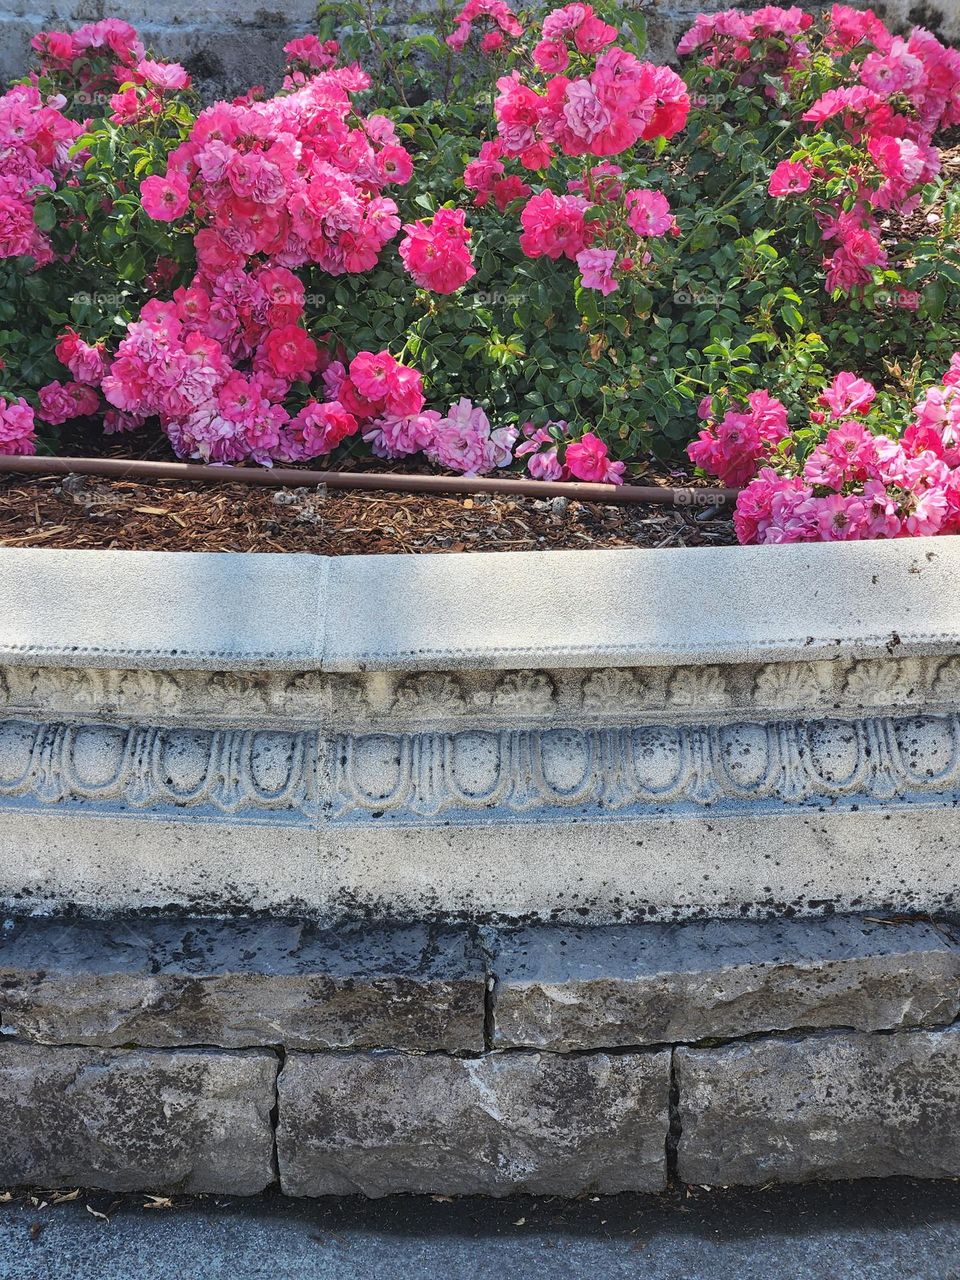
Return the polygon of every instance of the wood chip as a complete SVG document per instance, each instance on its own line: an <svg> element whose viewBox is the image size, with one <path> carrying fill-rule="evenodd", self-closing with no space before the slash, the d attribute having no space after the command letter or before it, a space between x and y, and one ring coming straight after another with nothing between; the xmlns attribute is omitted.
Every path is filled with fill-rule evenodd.
<svg viewBox="0 0 960 1280"><path fill-rule="evenodd" d="M313 491L287 492L290 503L275 503L276 490L236 484L192 484L176 481L148 483L85 476L85 486L64 494L60 477L24 477L0 473L0 546L217 551L302 552L329 555L393 553L428 554L469 551L512 551L577 548L717 545L734 541L731 521L718 518L707 526L659 507L631 506L621 508L571 501L560 516L538 499L501 495L463 496L329 490L320 502ZM652 477L666 483L678 482L666 473Z"/></svg>

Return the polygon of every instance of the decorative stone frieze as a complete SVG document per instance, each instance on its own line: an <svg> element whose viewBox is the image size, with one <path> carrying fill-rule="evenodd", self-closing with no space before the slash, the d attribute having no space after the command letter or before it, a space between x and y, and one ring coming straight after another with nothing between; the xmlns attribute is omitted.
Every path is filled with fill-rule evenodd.
<svg viewBox="0 0 960 1280"><path fill-rule="evenodd" d="M960 710L960 658L915 658L902 660L788 662L701 668L626 667L586 670L529 670L501 673L430 673L416 677L376 673L354 676L324 674L314 670L296 673L0 666L0 711L8 718L56 717L64 720L229 726L253 722L279 727L450 726L556 722L585 725L657 720L665 723L722 722L734 715L814 719L826 716L856 719L866 711Z"/></svg>
<svg viewBox="0 0 960 1280"><path fill-rule="evenodd" d="M122 909L177 904L208 912L250 908L341 915L361 907L377 915L620 919L900 905L928 911L952 905L960 840L960 625L951 602L960 586L960 540L948 538L891 545L401 557L222 556L0 550L0 794L0 901Z"/></svg>
<svg viewBox="0 0 960 1280"><path fill-rule="evenodd" d="M12 720L0 723L0 801L13 806L83 805L86 812L131 813L147 810L189 815L203 812L274 820L317 821L317 735L240 729L201 729L51 724Z"/></svg>

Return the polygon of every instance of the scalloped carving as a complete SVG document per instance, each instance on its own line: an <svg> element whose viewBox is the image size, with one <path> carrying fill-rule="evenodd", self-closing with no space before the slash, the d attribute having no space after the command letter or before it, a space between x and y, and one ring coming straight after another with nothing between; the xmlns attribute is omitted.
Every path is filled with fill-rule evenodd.
<svg viewBox="0 0 960 1280"><path fill-rule="evenodd" d="M853 665L845 679L843 693L845 701L864 707L896 705L903 700L904 684L900 661L864 660Z"/></svg>
<svg viewBox="0 0 960 1280"><path fill-rule="evenodd" d="M500 680L493 691L492 700L493 707L510 712L531 714L541 712L548 712L552 707L556 694L556 686L552 677L541 671L523 671L508 674Z"/></svg>
<svg viewBox="0 0 960 1280"><path fill-rule="evenodd" d="M694 709L710 709L724 707L730 702L726 679L720 668L715 666L699 668L679 668L670 679L668 690L668 701L678 707Z"/></svg>
<svg viewBox="0 0 960 1280"><path fill-rule="evenodd" d="M831 685L830 678L817 663L805 665L789 663L766 665L757 676L754 685L754 698L758 706L780 709L819 706L829 694Z"/></svg>
<svg viewBox="0 0 960 1280"><path fill-rule="evenodd" d="M637 672L630 669L613 668L594 671L582 682L581 699L583 710L590 714L609 714L621 711L636 711L642 709L647 700L645 682Z"/></svg>
<svg viewBox="0 0 960 1280"><path fill-rule="evenodd" d="M459 715L466 711L467 703L462 684L455 676L444 673L427 673L406 678L398 687L393 705L393 710L405 714L429 712L435 715Z"/></svg>

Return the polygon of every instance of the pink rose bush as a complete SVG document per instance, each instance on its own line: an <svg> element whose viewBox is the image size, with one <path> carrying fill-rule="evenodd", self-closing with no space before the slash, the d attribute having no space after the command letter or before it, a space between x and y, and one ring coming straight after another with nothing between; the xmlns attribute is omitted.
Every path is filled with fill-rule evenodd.
<svg viewBox="0 0 960 1280"><path fill-rule="evenodd" d="M956 353L940 383L926 390L906 428L898 434L875 408L876 388L848 371L837 376L810 413L810 439L801 450L787 434L785 406L768 397L761 403L712 422L688 450L691 460L726 483L745 485L737 499L734 522L740 543L862 540L960 532L960 352Z"/></svg>
<svg viewBox="0 0 960 1280"><path fill-rule="evenodd" d="M34 410L21 396L20 397L9 402L0 397L0 454L13 455L31 455L36 453L36 426Z"/></svg>
<svg viewBox="0 0 960 1280"><path fill-rule="evenodd" d="M480 41L480 48L485 54L492 55L501 51L507 44L520 38L524 32L523 25L504 0L467 0L456 17L454 31L446 37L446 44L458 53L465 48L477 24L486 29Z"/></svg>
<svg viewBox="0 0 960 1280"><path fill-rule="evenodd" d="M30 42L38 56L40 76L51 80L83 106L92 107L101 99L109 103L113 124L129 124L154 119L161 114L165 97L190 88L190 76L182 66L148 57L137 30L120 19L106 19L84 25L72 32L42 32Z"/></svg>
<svg viewBox="0 0 960 1280"><path fill-rule="evenodd" d="M822 34L814 34L812 16L796 8L767 7L748 13L734 9L700 17L678 45L680 55L696 55L705 88L728 76L739 86L762 86L770 100L797 114L805 129L792 153L778 160L769 179L768 192L776 200L804 199L815 217L824 245L825 288L836 295L862 294L867 286L881 281L891 259L880 225L890 210L907 219L920 207L922 189L940 173L940 155L932 140L938 131L960 123L960 50L945 47L929 32L917 27L907 38L895 37L872 11L836 4L828 14ZM893 304L915 310L917 293L903 288L893 290ZM821 88L813 97L811 84Z"/></svg>
<svg viewBox="0 0 960 1280"><path fill-rule="evenodd" d="M201 113L187 140L170 154L167 173L141 185L141 197L147 214L164 221L182 217L190 210L198 228L197 251L201 264L218 271L242 269L247 260L261 254L277 265L291 268L314 262L331 275L369 270L400 227L397 205L383 190L410 177L410 155L399 144L394 126L386 117L357 115L350 95L369 87L369 80L357 67L318 72L301 86L264 101L218 103Z"/></svg>
<svg viewBox="0 0 960 1280"><path fill-rule="evenodd" d="M539 428L532 423L525 424L522 430L523 440L515 449L516 457L525 458L528 474L535 479L557 481L574 479L595 483L622 484L626 467L623 462L610 460L608 445L590 429L585 431L577 438L573 438L569 423L561 421Z"/></svg>
<svg viewBox="0 0 960 1280"><path fill-rule="evenodd" d="M461 210L441 208L430 222L422 220L403 226L406 235L399 247L400 255L409 274L419 286L438 294L452 294L476 274L469 249L470 231L466 224L466 214Z"/></svg>
<svg viewBox="0 0 960 1280"><path fill-rule="evenodd" d="M370 81L357 67L296 73L278 98L217 104L201 113L187 140L170 154L166 174L147 177L139 187L143 211L157 222L190 221L199 270L168 302L150 301L120 343L100 378L114 429L129 429L157 417L178 455L216 463L304 462L325 455L357 434L384 458L422 451L457 470L486 471L511 459L501 434L488 432L485 448L475 412L464 430L454 408L447 417L426 412L420 375L385 352L359 352L346 369L317 344L304 325L305 287L295 269L313 265L332 277L369 271L401 228L397 205L383 190L410 180L412 161L387 117L358 115L351 97ZM398 251L415 283L440 295L454 292L474 274L464 212L441 208L431 220L408 224ZM306 41L293 42L286 52L300 68L328 67L335 50ZM58 350L65 362L81 358L64 340Z"/></svg>
<svg viewBox="0 0 960 1280"><path fill-rule="evenodd" d="M705 471L719 478L724 485L737 487L745 483L755 475L760 462L772 456L778 444L789 436L787 410L782 403L761 390L750 394L746 403L737 410L729 410L720 421L711 421L687 450L690 460ZM711 420L712 404L709 396L700 405L700 416Z"/></svg>
<svg viewBox="0 0 960 1280"><path fill-rule="evenodd" d="M83 131L81 126L62 113L65 100L57 96L45 97L32 85L17 85L0 98L0 258L32 257L38 267L52 261L54 256L48 235L37 225L34 216L39 190L55 191L58 187L74 180L79 161L70 149Z"/></svg>
<svg viewBox="0 0 960 1280"><path fill-rule="evenodd" d="M464 76L458 99L411 106L381 60L347 65L338 42L309 34L288 42L281 90L256 89L200 110L186 69L157 57L130 25L113 19L36 37L37 70L0 97L0 328L12 344L0 364L0 453L52 448L81 420L99 420L107 434L162 430L177 456L222 465L295 465L365 451L390 463L412 458L471 476L512 468L538 479L620 484L644 448L666 459L689 440L698 401L701 427L688 455L704 472L741 491L736 526L744 541L896 536L954 530L958 362L933 382L959 341L952 271L960 285L960 222L940 174L943 131L960 124L960 55L921 29L896 37L874 13L836 5L822 21L791 6L701 15L680 44L684 73L643 60L630 16L575 2L534 17L501 0L466 0L440 46L451 83ZM889 388L930 384L912 419L906 420ZM456 64L469 43L483 56Z"/></svg>
<svg viewBox="0 0 960 1280"><path fill-rule="evenodd" d="M492 197L501 209L522 198L520 246L528 257L566 258L578 266L581 287L608 295L618 289L621 279L633 272L640 276L651 263L648 241L673 231L676 225L662 193L613 181L621 172L609 159L630 152L641 143L665 142L685 126L691 104L684 83L672 69L644 62L618 44L619 29L601 20L589 4L573 3L554 10L543 19L528 62L498 79L495 105L498 138L484 143L476 160L467 165L463 181L481 208ZM582 178L567 180L559 191L561 177L535 194L519 174L506 174L506 163L516 161L524 172L544 174L549 184L558 158L573 158L582 162Z"/></svg>

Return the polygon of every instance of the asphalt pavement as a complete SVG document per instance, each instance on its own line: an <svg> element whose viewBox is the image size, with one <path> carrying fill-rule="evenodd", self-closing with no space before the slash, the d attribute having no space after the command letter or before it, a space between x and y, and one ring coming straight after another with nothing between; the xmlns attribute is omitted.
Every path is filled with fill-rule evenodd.
<svg viewBox="0 0 960 1280"><path fill-rule="evenodd" d="M375 1202L354 1198L315 1201L287 1200L274 1193L250 1199L173 1197L172 1202L140 1195L84 1194L53 1204L53 1195L17 1193L0 1207L0 1280L295 1280L599 1280L702 1280L944 1280L960 1280L960 1183L890 1180L745 1191L684 1189L661 1196L622 1196L574 1201L520 1197L503 1200L392 1197Z"/></svg>

